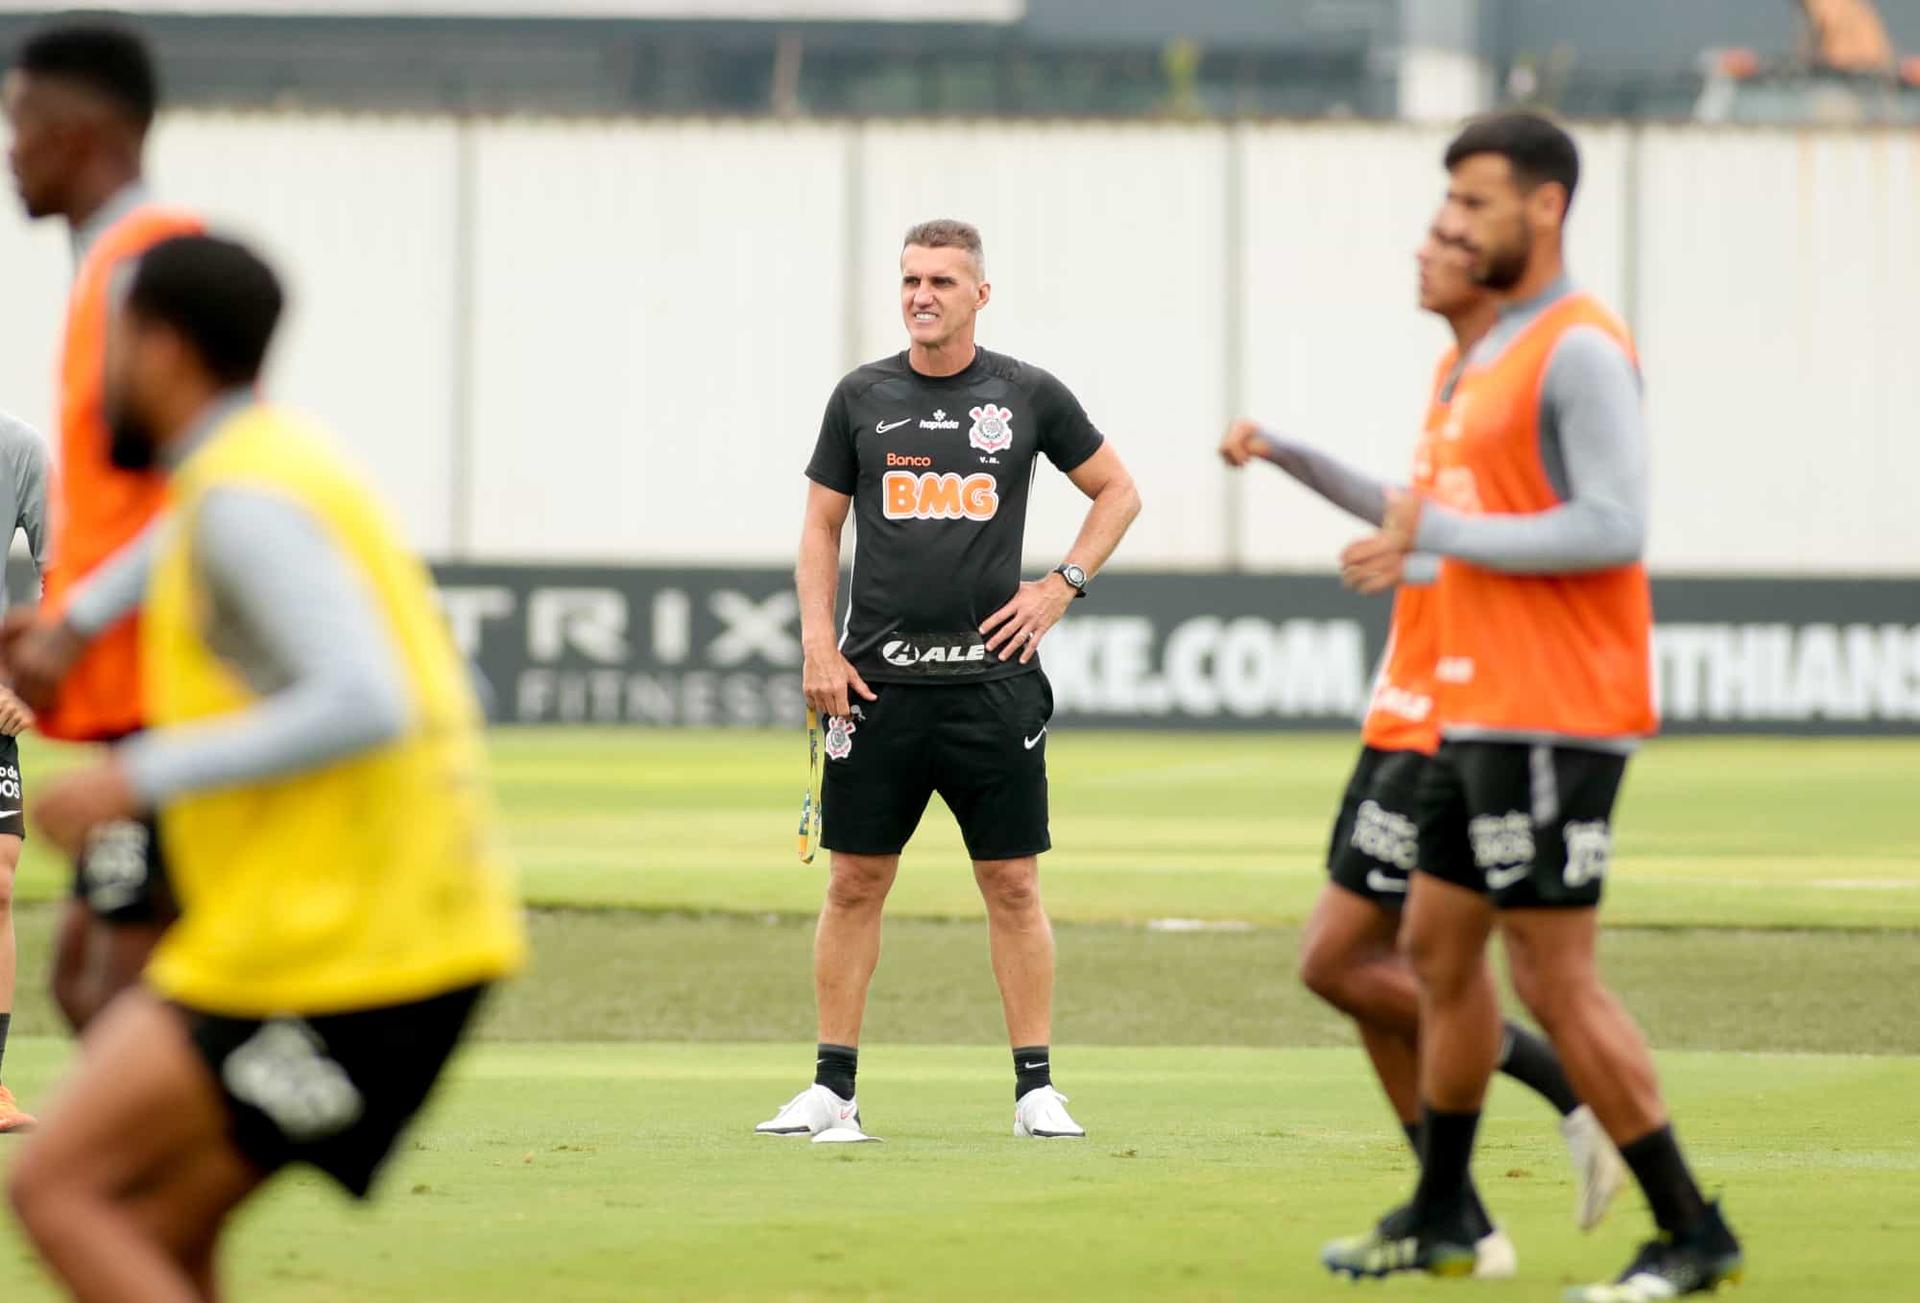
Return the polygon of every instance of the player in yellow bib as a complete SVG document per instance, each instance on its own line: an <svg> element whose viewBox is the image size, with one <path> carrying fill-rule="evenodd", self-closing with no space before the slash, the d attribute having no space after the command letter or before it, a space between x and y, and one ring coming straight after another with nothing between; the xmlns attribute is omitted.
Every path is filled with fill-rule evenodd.
<svg viewBox="0 0 1920 1303"><path fill-rule="evenodd" d="M283 1165L306 1161L363 1198L396 1139L423 1102L487 987L521 966L525 943L509 873L493 841L478 717L467 674L434 603L428 573L324 441L252 395L283 301L274 273L241 246L191 236L163 243L143 257L109 336L108 404L116 462L160 464L173 480L175 511L152 560L144 602L141 667L152 727L96 765L50 785L33 813L50 840L73 849L97 826L157 809L183 916L154 953L142 985L120 996L89 1031L75 1078L13 1173L10 1193L35 1246L76 1297L126 1299L212 1297L216 1238L228 1214Z"/></svg>

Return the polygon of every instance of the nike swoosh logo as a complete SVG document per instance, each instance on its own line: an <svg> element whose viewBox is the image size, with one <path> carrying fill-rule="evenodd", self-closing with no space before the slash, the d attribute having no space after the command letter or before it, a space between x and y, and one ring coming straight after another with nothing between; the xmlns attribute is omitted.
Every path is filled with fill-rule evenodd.
<svg viewBox="0 0 1920 1303"><path fill-rule="evenodd" d="M1047 732L1047 728L1043 728L1038 734L1031 738L1023 739L1024 748L1030 751L1040 742Z"/></svg>
<svg viewBox="0 0 1920 1303"><path fill-rule="evenodd" d="M844 1121L853 1118L856 1114L857 1110L851 1107L839 1110L838 1115L840 1120Z"/></svg>
<svg viewBox="0 0 1920 1303"><path fill-rule="evenodd" d="M1385 893L1407 893L1409 884L1404 880L1392 877L1375 868L1366 874L1366 883L1373 891Z"/></svg>
<svg viewBox="0 0 1920 1303"><path fill-rule="evenodd" d="M914 418L909 417L892 423L877 423L875 428L877 433L883 434L908 423Z"/></svg>
<svg viewBox="0 0 1920 1303"><path fill-rule="evenodd" d="M1022 1063L1020 1067L1024 1070L1034 1070L1048 1067L1046 1060L1039 1063Z"/></svg>
<svg viewBox="0 0 1920 1303"><path fill-rule="evenodd" d="M1485 880L1489 889L1496 891L1503 890L1525 878L1531 870L1531 865L1521 864L1502 869L1489 869L1485 871Z"/></svg>

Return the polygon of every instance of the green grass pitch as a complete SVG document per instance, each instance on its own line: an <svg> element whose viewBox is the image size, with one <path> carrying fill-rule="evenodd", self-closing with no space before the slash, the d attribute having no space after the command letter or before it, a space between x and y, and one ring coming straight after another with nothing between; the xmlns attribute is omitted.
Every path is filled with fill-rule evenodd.
<svg viewBox="0 0 1920 1303"><path fill-rule="evenodd" d="M750 1127L803 1083L810 1059L805 920L823 878L791 857L805 749L789 735L519 732L496 738L502 806L535 903L535 922L537 969L500 1000L367 1211L308 1175L286 1179L236 1226L227 1263L233 1296L271 1300L755 1298L1355 1298L1313 1264L1322 1240L1358 1228L1409 1187L1409 1160L1347 1031L1291 980L1297 925L1317 889L1327 819L1352 757L1351 738L1112 735L1063 731L1053 744L1055 844L1044 879L1060 928L1059 1080L1094 1135L1084 1144L1033 1145L1011 1139L1011 1085L972 887L946 812L935 802L903 873L863 1054L862 1103L884 1146L822 1148L752 1137ZM1631 767L1609 900L1608 965L1656 1040L1683 1138L1749 1240L1748 1302L1911 1298L1920 1257L1920 1025L1909 1009L1920 941L1920 821L1911 802L1920 742L1735 740L1656 743ZM1553 1299L1563 1284L1616 1271L1646 1222L1633 1194L1592 1238L1573 1231L1567 1166L1545 1107L1507 1083L1496 1086L1477 1174L1520 1249L1521 1278L1501 1285L1392 1281L1394 1295ZM51 908L22 910L23 987L6 1079L33 1103L47 1101L67 1057L41 993ZM0 1229L0 1300L53 1298L10 1228ZM43 902L59 892L59 868L32 847L20 895ZM1172 916L1251 925L1245 930L1166 934L1138 924ZM28 784L67 757L29 751Z"/></svg>

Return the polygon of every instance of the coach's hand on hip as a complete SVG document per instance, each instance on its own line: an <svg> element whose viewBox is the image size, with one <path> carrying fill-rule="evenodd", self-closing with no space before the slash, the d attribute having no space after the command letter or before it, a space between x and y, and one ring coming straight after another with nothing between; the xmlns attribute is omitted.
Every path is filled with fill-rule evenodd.
<svg viewBox="0 0 1920 1303"><path fill-rule="evenodd" d="M1050 574L1041 580L1022 583L1013 599L985 620L979 631L987 636L986 647L1003 662L1018 653L1021 664L1031 661L1046 633L1057 623L1076 596L1075 589L1058 574Z"/></svg>
<svg viewBox="0 0 1920 1303"><path fill-rule="evenodd" d="M834 643L819 647L807 646L804 651L803 693L809 707L822 716L844 718L850 714L850 692L867 701L873 701L878 698Z"/></svg>
<svg viewBox="0 0 1920 1303"><path fill-rule="evenodd" d="M36 719L35 712L12 691L4 686L0 686L0 735L15 737L33 726Z"/></svg>

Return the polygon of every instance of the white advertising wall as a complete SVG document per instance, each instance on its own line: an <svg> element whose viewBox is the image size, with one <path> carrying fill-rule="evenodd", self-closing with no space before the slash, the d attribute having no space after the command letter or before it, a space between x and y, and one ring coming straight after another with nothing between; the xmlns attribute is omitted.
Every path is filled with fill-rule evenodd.
<svg viewBox="0 0 1920 1303"><path fill-rule="evenodd" d="M368 467L420 546L439 559L775 564L791 555L807 458L826 396L846 368L900 346L894 257L905 226L929 215L963 216L984 227L994 291L981 341L1050 368L1073 388L1140 475L1148 508L1119 562L1138 569L1324 569L1355 527L1263 467L1237 480L1218 467L1211 448L1229 414L1246 411L1388 475L1404 465L1443 330L1413 307L1412 252L1440 194L1443 130L1395 125L814 124L349 118L281 115L177 116L161 128L152 167L157 188L265 244L292 280L296 304L271 380L276 397L319 414ZM1920 437L1920 135L1582 127L1586 166L1571 239L1575 274L1618 305L1640 334L1656 453L1653 560L1664 572L1920 574ZM55 333L70 259L60 232L0 214L0 406L43 425L50 420ZM1071 486L1044 471L1028 541L1036 564L1065 548L1080 510Z"/></svg>

